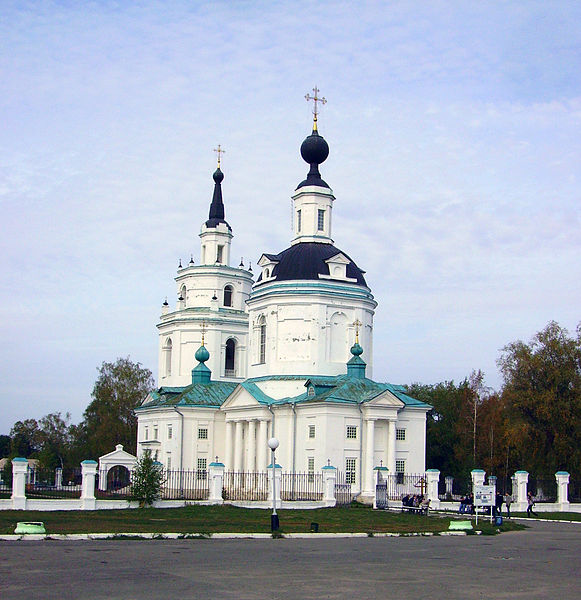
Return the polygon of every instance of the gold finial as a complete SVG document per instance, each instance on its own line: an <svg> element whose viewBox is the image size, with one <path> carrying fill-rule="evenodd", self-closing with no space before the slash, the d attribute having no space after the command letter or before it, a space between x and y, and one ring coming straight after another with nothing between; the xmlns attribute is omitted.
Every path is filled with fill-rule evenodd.
<svg viewBox="0 0 581 600"><path fill-rule="evenodd" d="M319 90L316 85L313 89L314 95L312 96L308 93L304 96L307 101L314 100L313 116L314 114L313 127L313 131L317 131L317 123L318 111L317 102L320 102L323 106L328 101L323 97L318 97Z"/></svg>
<svg viewBox="0 0 581 600"><path fill-rule="evenodd" d="M221 162L221 154L225 153L226 151L223 149L222 149L220 144L218 144L218 147L213 150L213 151L217 153L217 164L218 168L220 168Z"/></svg>
<svg viewBox="0 0 581 600"><path fill-rule="evenodd" d="M205 322L203 319L201 326L202 338L201 345L204 346L205 344L205 332L207 327Z"/></svg>
<svg viewBox="0 0 581 600"><path fill-rule="evenodd" d="M354 325L356 329L356 334L355 343L359 344L359 329L362 325L362 324L358 319L353 323L353 327Z"/></svg>

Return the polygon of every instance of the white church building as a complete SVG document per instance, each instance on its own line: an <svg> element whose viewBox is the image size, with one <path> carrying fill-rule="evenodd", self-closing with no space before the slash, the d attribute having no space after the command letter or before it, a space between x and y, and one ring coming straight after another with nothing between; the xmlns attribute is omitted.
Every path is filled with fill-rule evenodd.
<svg viewBox="0 0 581 600"><path fill-rule="evenodd" d="M138 409L138 455L148 448L167 469L204 470L215 460L223 462L227 471L244 472L265 471L269 460L267 441L273 435L281 441L276 457L284 472L319 472L324 465L334 465L362 498L373 496L373 468L382 465L392 473L424 473L426 414L431 407L406 395L404 387L372 381L373 318L377 304L365 280L364 273L348 255L333 244L332 231L333 192L318 170L329 154L328 144L317 131L316 110L313 130L300 147L301 156L310 166L306 179L299 184L292 195L294 236L289 247L278 253L263 253L258 261L260 272L255 280L250 269L230 266L232 228L225 219L220 161L213 175L214 189L208 219L202 224L200 261L178 266L176 281L177 303L174 309L164 302L159 324L159 388L150 394Z"/></svg>

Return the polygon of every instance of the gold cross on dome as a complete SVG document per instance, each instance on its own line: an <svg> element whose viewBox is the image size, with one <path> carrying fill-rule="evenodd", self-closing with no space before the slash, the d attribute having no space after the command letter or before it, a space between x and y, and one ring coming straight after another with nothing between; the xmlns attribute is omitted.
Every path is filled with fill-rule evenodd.
<svg viewBox="0 0 581 600"><path fill-rule="evenodd" d="M320 90L319 90L316 85L313 89L314 95L312 96L308 93L304 96L307 101L314 100L313 116L314 115L313 127L313 131L317 131L317 123L318 111L317 102L319 102L323 105L327 103L327 100L323 97L318 96Z"/></svg>
<svg viewBox="0 0 581 600"><path fill-rule="evenodd" d="M201 326L202 339L201 344L203 347L205 344L205 333L207 326L205 322L206 321L202 321Z"/></svg>
<svg viewBox="0 0 581 600"><path fill-rule="evenodd" d="M218 168L220 168L221 160L221 154L225 153L226 151L223 149L222 149L220 144L218 144L218 147L213 150L213 151L217 153L217 158L218 156L217 163Z"/></svg>
<svg viewBox="0 0 581 600"><path fill-rule="evenodd" d="M362 325L362 324L358 319L353 323L353 327L354 325L356 329L356 337L355 342L358 343L359 343L359 330Z"/></svg>

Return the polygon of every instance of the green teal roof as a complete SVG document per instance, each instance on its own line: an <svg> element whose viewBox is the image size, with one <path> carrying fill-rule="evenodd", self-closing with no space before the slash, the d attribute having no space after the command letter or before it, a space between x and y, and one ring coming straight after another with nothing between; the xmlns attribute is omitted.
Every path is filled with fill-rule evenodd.
<svg viewBox="0 0 581 600"><path fill-rule="evenodd" d="M355 378L348 375L330 376L274 375L248 379L240 384L259 404L270 405L320 403L318 402L356 404L368 402L386 391L390 392L407 407L423 408L429 410L431 406L407 395L404 386L376 382L366 378ZM180 406L220 407L239 384L229 382L211 381L207 383L196 383L183 387L162 387L150 393L146 401L137 410L157 407ZM305 381L305 391L299 395L282 398L273 398L260 389L258 383L269 381L295 381L297 380ZM307 390L314 387L314 395L309 395Z"/></svg>
<svg viewBox="0 0 581 600"><path fill-rule="evenodd" d="M162 387L157 390L151 392L145 402L135 410L158 407L179 406L189 406L212 407L219 408L234 390L238 384L230 382L210 381L209 383L198 383L183 387Z"/></svg>

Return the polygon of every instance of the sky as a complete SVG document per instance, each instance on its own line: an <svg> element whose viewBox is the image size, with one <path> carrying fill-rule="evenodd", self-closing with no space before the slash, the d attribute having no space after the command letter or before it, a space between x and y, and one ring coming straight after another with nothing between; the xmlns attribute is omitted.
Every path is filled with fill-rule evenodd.
<svg viewBox="0 0 581 600"><path fill-rule="evenodd" d="M157 324L164 297L175 303L177 260L199 259L199 230L211 202L217 143L226 149L222 162L226 218L233 228L232 263L256 261L263 252L279 253L291 240L290 195L309 169L299 155L300 142L311 132L312 108L303 97L316 85L328 102L320 111L319 130L330 145L330 155L320 171L334 192L333 239L363 270L378 304L374 326L374 379L396 383L459 381L481 368L489 386L499 391L503 382L496 363L504 346L518 339L528 341L552 319L573 333L581 319L581 192L581 3L557 0L487 1L282 2L104 1L88 2L0 0L0 378L0 433L8 433L15 421L59 411L80 422L102 363L126 356L157 373Z"/></svg>

